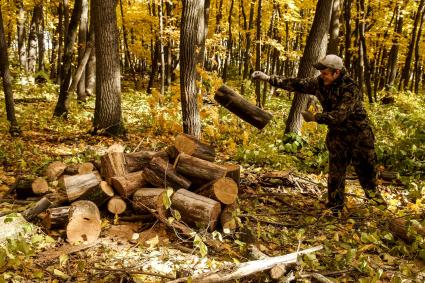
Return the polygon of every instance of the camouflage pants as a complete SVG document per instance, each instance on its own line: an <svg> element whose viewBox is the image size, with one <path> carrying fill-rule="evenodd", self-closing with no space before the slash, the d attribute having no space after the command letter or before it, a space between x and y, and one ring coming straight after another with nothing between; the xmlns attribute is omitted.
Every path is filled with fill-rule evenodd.
<svg viewBox="0 0 425 283"><path fill-rule="evenodd" d="M328 200L330 206L338 206L344 204L345 179L347 166L351 163L353 166L367 197L369 197L375 193L376 189L376 163L377 159L374 147L374 135L371 128L367 126L366 130L349 133L345 133L329 130L326 140L326 144L329 151L329 164L328 187Z"/></svg>

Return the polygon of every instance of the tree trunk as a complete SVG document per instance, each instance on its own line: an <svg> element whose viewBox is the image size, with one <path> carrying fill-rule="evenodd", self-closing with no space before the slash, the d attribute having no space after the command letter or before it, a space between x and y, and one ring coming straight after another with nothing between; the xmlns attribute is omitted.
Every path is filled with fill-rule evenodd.
<svg viewBox="0 0 425 283"><path fill-rule="evenodd" d="M339 53L339 22L341 11L341 7L340 2L343 0L334 0L333 3L332 12L329 31L329 36L330 34L327 50L327 54L334 54L338 55Z"/></svg>
<svg viewBox="0 0 425 283"><path fill-rule="evenodd" d="M86 83L86 95L89 96L93 95L94 91L96 87L96 54L95 46L93 45L86 68L85 85ZM91 26L95 27L92 25L91 25Z"/></svg>
<svg viewBox="0 0 425 283"><path fill-rule="evenodd" d="M190 134L198 138L201 136L201 130L200 117L197 99L199 91L197 85L198 74L196 68L197 64L200 63L199 53L204 47L200 45L206 39L202 38L199 38L199 34L203 34L208 23L204 21L204 17L205 1L187 0L183 2L183 9L181 23L180 58L180 80L181 96L182 112L183 128L185 133Z"/></svg>
<svg viewBox="0 0 425 283"><path fill-rule="evenodd" d="M405 60L404 67L403 67L399 85L398 89L400 90L404 90L408 87L409 79L410 81L411 70L411 66L414 49L417 33L417 31L422 14L425 7L424 2L425 4L425 0L420 0L416 14L412 32L411 37L407 51L407 54Z"/></svg>
<svg viewBox="0 0 425 283"><path fill-rule="evenodd" d="M255 66L256 70L261 70L261 29L262 7L262 0L258 0L257 12L256 29L256 64ZM255 83L256 105L261 108L263 107L261 97L261 89L260 80L257 80Z"/></svg>
<svg viewBox="0 0 425 283"><path fill-rule="evenodd" d="M329 28L329 24L331 16L332 6L333 0L319 0L317 4L314 19L306 42L306 46L301 60L297 77L302 78L309 77L314 75L318 72L313 68L313 64L326 55L327 35ZM308 100L308 96L297 92L292 103L289 115L286 124L285 133L293 132L292 133L300 134L302 123L301 112L304 111Z"/></svg>
<svg viewBox="0 0 425 283"><path fill-rule="evenodd" d="M255 1L252 0L250 5L250 13L249 17L248 28L246 31L246 44L244 56L244 64L243 77L243 81L241 87L241 95L244 96L245 92L245 81L248 77L249 71L249 65L251 57L250 55L251 41L251 30L253 26L254 9Z"/></svg>
<svg viewBox="0 0 425 283"><path fill-rule="evenodd" d="M0 72L2 77L3 83L3 90L5 95L5 99L7 118L10 124L9 131L13 137L19 135L20 131L16 118L14 102L12 88L12 82L10 73L9 68L9 61L5 36L3 24L3 19L1 11L0 7Z"/></svg>
<svg viewBox="0 0 425 283"><path fill-rule="evenodd" d="M227 75L229 66L231 59L233 41L232 34L232 17L233 12L234 0L231 0L230 8L229 12L228 21L228 30L227 47L226 56L224 64L222 79L223 77L223 83L227 82Z"/></svg>
<svg viewBox="0 0 425 283"><path fill-rule="evenodd" d="M18 50L20 66L26 71L28 71L28 65L25 40L26 32L25 24L26 20L26 13L24 9L23 2L23 0L18 0L16 1L17 11L17 34Z"/></svg>
<svg viewBox="0 0 425 283"><path fill-rule="evenodd" d="M365 5L364 0L359 0L359 11L361 20L359 28L360 28L360 45L359 50L361 47L361 55L359 56L363 56L362 61L364 65L364 75L367 94L369 101L369 103L373 103L372 90L370 74L370 66L367 54L367 51L365 35L365 26L366 16Z"/></svg>
<svg viewBox="0 0 425 283"><path fill-rule="evenodd" d="M399 6L397 4L395 12L397 16L396 15L395 33L393 36L392 44L388 60L388 75L386 84L388 88L394 85L397 73L397 68L399 48L399 39L402 34L403 24L403 18L404 20L403 14Z"/></svg>
<svg viewBox="0 0 425 283"><path fill-rule="evenodd" d="M420 46L420 38L421 40L423 26L425 14L425 10L423 10L421 17L421 21L419 27L418 34L416 40L415 47L415 51L414 72L414 79L412 82L411 87L411 91L413 91L417 94L419 94L419 84L421 76L419 62L420 64L420 54L419 50Z"/></svg>
<svg viewBox="0 0 425 283"><path fill-rule="evenodd" d="M103 1L97 0L93 0L94 9L93 13L94 19L94 24L96 37L95 41L96 55L96 100L93 124L94 129L94 133L110 135L121 135L125 133L124 126L122 120L120 67L118 47L118 32L116 14L116 1L112 0Z"/></svg>
<svg viewBox="0 0 425 283"><path fill-rule="evenodd" d="M80 66L82 62L85 62L84 67L86 63L90 54L90 51L86 56L86 50L88 47L88 0L82 0L82 10L78 34L78 65ZM85 68L83 68L80 75L78 79L77 96L78 101L84 102L86 101L85 80Z"/></svg>
<svg viewBox="0 0 425 283"><path fill-rule="evenodd" d="M352 0L345 0L344 3L344 9L345 29L345 57L344 64L347 69L351 71L352 71L351 66L351 38L352 34L351 29L351 12Z"/></svg>
<svg viewBox="0 0 425 283"><path fill-rule="evenodd" d="M67 12L67 7L68 3L67 0L61 0L59 1L58 12L58 45L57 64L56 68L57 68L55 77L57 78L57 82L60 86L61 84L61 72L63 51L64 51L63 45L63 41L66 28L64 21L64 18L68 16L64 14Z"/></svg>
<svg viewBox="0 0 425 283"><path fill-rule="evenodd" d="M36 73L37 51L37 45L40 49L40 46L38 46L38 35L43 17L43 3L36 5L33 10L32 20L31 21L29 37L28 42L28 71L32 73Z"/></svg>
<svg viewBox="0 0 425 283"><path fill-rule="evenodd" d="M78 24L81 17L82 7L82 0L76 0L74 4L74 8L69 26L67 30L64 51L61 69L61 80L59 97L54 112L54 117L62 117L67 118L68 113L69 109L69 94L68 90L70 83L72 74L73 48L75 42L77 31Z"/></svg>

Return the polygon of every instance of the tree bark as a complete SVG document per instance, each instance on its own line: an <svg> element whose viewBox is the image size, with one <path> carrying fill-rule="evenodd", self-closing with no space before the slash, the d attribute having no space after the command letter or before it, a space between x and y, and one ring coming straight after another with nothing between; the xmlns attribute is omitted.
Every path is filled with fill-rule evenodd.
<svg viewBox="0 0 425 283"><path fill-rule="evenodd" d="M26 12L23 5L23 0L18 0L16 1L17 11L17 34L18 50L20 66L26 71L28 71L28 66L26 44L25 45L26 31L25 25L26 19Z"/></svg>
<svg viewBox="0 0 425 283"><path fill-rule="evenodd" d="M345 0L344 3L344 9L345 29L345 44L344 49L345 47L345 53L344 64L347 69L351 71L351 42L351 38L352 34L351 29L351 12L352 0Z"/></svg>
<svg viewBox="0 0 425 283"><path fill-rule="evenodd" d="M332 12L329 31L329 36L330 34L327 50L327 54L334 54L338 55L339 53L339 22L341 11L341 7L340 2L343 0L333 0Z"/></svg>
<svg viewBox="0 0 425 283"><path fill-rule="evenodd" d="M301 59L297 77L302 78L309 77L314 75L318 72L313 68L313 64L326 55L327 35L329 28L329 24L331 16L332 6L333 0L319 0L317 4L314 19L306 42L306 46L303 53L303 57ZM301 112L304 111L308 100L308 95L296 93L292 103L289 115L286 124L285 133L293 132L292 133L300 134L302 123Z"/></svg>
<svg viewBox="0 0 425 283"><path fill-rule="evenodd" d="M69 109L69 94L68 89L70 84L72 73L73 47L76 37L78 24L81 17L82 7L82 0L76 0L74 4L74 8L69 26L67 29L64 52L62 60L61 72L61 80L59 97L54 111L54 116L67 118L68 113Z"/></svg>
<svg viewBox="0 0 425 283"><path fill-rule="evenodd" d="M389 70L386 84L388 88L394 85L397 73L397 68L399 49L399 39L402 34L403 25L403 21L404 17L400 7L397 4L395 13L397 14L396 19L395 29L395 33L393 36L392 45L390 51L388 62L388 70Z"/></svg>
<svg viewBox="0 0 425 283"><path fill-rule="evenodd" d="M38 46L38 34L40 30L41 23L43 19L43 3L39 4L34 7L32 17L28 42L28 71L32 73L36 73L37 51L37 45L40 49L40 46Z"/></svg>
<svg viewBox="0 0 425 283"><path fill-rule="evenodd" d="M133 193L139 189L144 187L147 183L142 171L138 171L121 176L112 177L111 179L112 185L116 191L121 197L126 198L130 198L133 194Z"/></svg>
<svg viewBox="0 0 425 283"><path fill-rule="evenodd" d="M176 172L172 164L170 164L160 157L156 157L151 160L148 166L144 170L144 175L147 182L157 187L164 188L170 187L175 189L184 188L186 189L190 187L191 182Z"/></svg>
<svg viewBox="0 0 425 283"><path fill-rule="evenodd" d="M246 31L246 44L244 56L244 64L243 77L243 81L241 87L241 95L244 96L245 92L245 81L248 77L249 71L249 65L251 57L250 55L251 41L251 30L253 27L253 22L254 8L255 2L256 1L252 0L250 2L250 12L249 17L248 28Z"/></svg>
<svg viewBox="0 0 425 283"><path fill-rule="evenodd" d="M0 7L0 73L2 77L3 83L3 89L5 96L6 111L7 119L10 124L9 132L12 136L16 136L20 134L20 129L16 119L14 102L12 88L12 82L9 67L9 61L5 36L4 30L2 13Z"/></svg>
<svg viewBox="0 0 425 283"><path fill-rule="evenodd" d="M119 63L118 40L119 36L118 32L116 14L116 1L112 0L103 1L97 0L93 0L93 11L95 31L96 37L95 41L96 55L96 98L94 118L93 123L94 133L116 136L125 134L125 131L122 119L121 98L120 61Z"/></svg>
<svg viewBox="0 0 425 283"><path fill-rule="evenodd" d="M190 135L184 134L180 134L176 137L174 145L179 153L185 153L192 156L209 161L214 162L216 154L214 147L200 141L195 137Z"/></svg>
<svg viewBox="0 0 425 283"><path fill-rule="evenodd" d="M175 162L174 167L178 173L190 178L191 177L203 180L207 182L221 178L225 176L228 170L223 166L198 158L189 155L184 153L180 153Z"/></svg>
<svg viewBox="0 0 425 283"><path fill-rule="evenodd" d="M85 81L85 64L87 63L90 52L86 52L86 49L89 48L88 32L88 0L82 0L82 9L79 27L78 36L78 66L82 65L84 62L84 66L79 73L79 77L74 79L78 79L77 83L78 83L77 93L77 97L78 101L85 102L86 100Z"/></svg>
<svg viewBox="0 0 425 283"><path fill-rule="evenodd" d="M261 29L262 7L262 0L258 0L257 12L256 29L256 66L255 64L256 70L261 70ZM256 105L261 108L263 107L261 97L261 89L260 80L257 80L255 83Z"/></svg>
<svg viewBox="0 0 425 283"><path fill-rule="evenodd" d="M204 21L205 0L185 0L183 3L183 9L181 23L180 52L180 80L181 96L182 112L183 128L185 133L190 134L198 138L201 136L201 129L199 109L197 99L199 91L197 85L198 74L196 68L196 64L201 63L199 60L200 52L203 47L201 44L205 39L198 35L202 33L204 37L205 27L208 23Z"/></svg>

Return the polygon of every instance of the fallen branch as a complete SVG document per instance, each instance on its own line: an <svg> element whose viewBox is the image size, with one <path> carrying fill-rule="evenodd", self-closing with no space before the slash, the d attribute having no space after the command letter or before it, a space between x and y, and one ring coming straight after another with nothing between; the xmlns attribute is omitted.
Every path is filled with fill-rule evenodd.
<svg viewBox="0 0 425 283"><path fill-rule="evenodd" d="M146 272L141 270L141 271L136 270L122 269L103 268L101 268L93 267L94 270L104 271L111 272L123 273L130 274L138 274L152 276L170 279L175 279L175 277L168 275L156 273Z"/></svg>
<svg viewBox="0 0 425 283"><path fill-rule="evenodd" d="M62 255L70 254L87 249L96 245L100 242L93 242L84 244L76 245L67 244L60 247L47 250L46 251L41 253L35 261L35 263L40 265L46 263L47 263L57 258Z"/></svg>
<svg viewBox="0 0 425 283"><path fill-rule="evenodd" d="M259 272L272 268L277 265L284 264L292 263L296 262L298 255L302 254L306 254L317 251L322 249L324 247L321 245L315 247L281 256L274 257L242 263L235 265L231 268L226 267L225 269L216 271L209 272L202 274L191 277L193 278L186 277L171 281L168 283L174 283L185 282L190 279L194 282L201 283L206 283L225 282L237 279Z"/></svg>

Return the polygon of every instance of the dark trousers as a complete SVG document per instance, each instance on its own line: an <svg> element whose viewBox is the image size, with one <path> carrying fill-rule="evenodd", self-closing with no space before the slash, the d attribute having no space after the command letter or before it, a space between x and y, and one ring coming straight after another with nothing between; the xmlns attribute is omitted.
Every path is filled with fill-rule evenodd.
<svg viewBox="0 0 425 283"><path fill-rule="evenodd" d="M361 131L347 133L329 130L326 140L326 144L329 151L328 195L329 206L338 206L344 204L345 178L347 166L351 163L354 167L356 173L367 197L373 196L376 190L376 165L377 159L374 147L374 137L372 129L369 127Z"/></svg>

